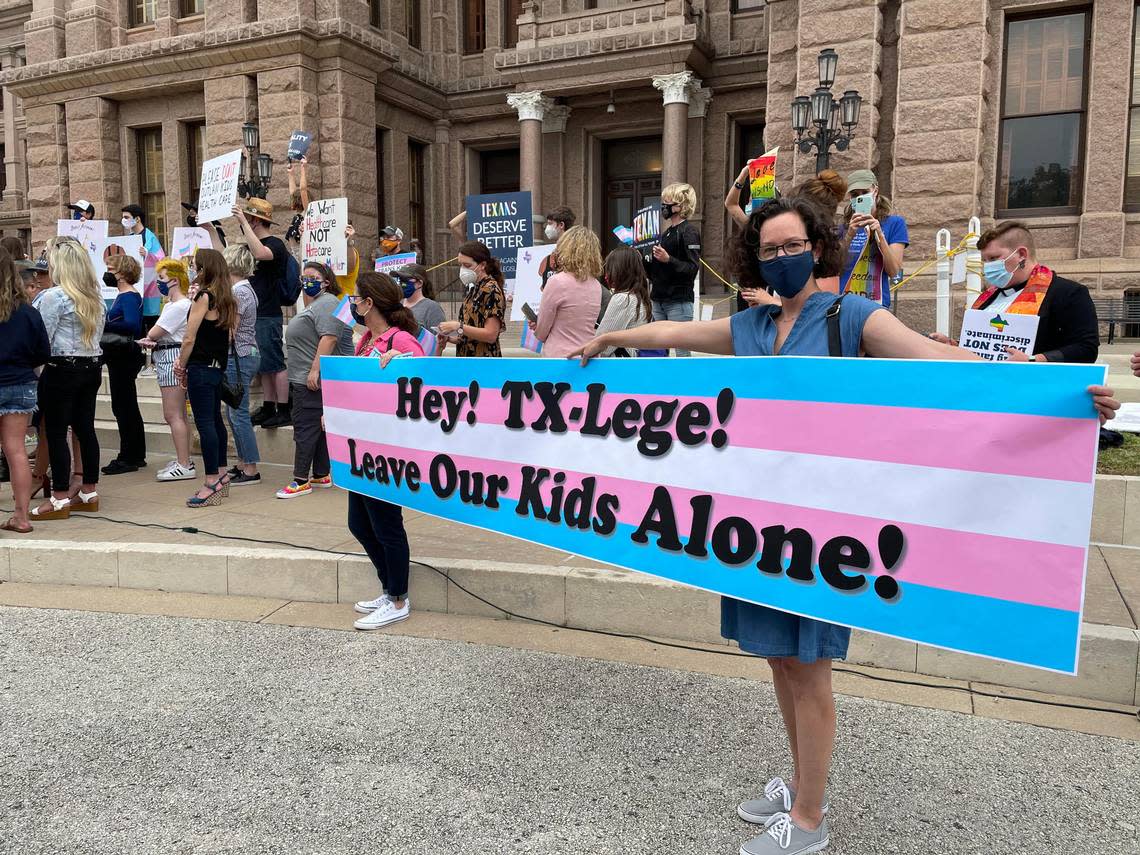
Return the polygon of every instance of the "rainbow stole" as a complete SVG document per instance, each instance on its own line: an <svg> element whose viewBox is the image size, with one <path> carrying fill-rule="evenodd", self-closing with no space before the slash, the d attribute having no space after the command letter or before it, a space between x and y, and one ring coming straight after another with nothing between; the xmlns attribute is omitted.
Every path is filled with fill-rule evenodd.
<svg viewBox="0 0 1140 855"><path fill-rule="evenodd" d="M1014 301L1005 311L1010 314L1033 315L1038 315L1047 291L1053 280L1054 272L1045 266L1040 264L1033 269L1025 286L1018 294ZM990 286L977 298L972 306L973 309L981 309L999 289Z"/></svg>

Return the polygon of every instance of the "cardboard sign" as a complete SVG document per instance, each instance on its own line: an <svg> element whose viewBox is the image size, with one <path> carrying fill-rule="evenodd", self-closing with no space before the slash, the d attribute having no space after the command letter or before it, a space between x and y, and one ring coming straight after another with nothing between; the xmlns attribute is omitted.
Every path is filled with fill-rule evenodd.
<svg viewBox="0 0 1140 855"><path fill-rule="evenodd" d="M510 321L526 321L522 306L528 303L537 313L541 300L545 269L555 249L555 243L519 249L516 262L516 277L513 284Z"/></svg>
<svg viewBox="0 0 1140 855"><path fill-rule="evenodd" d="M73 237L84 246L95 268L97 281L101 279L106 268L103 262L103 249L108 236L109 223L105 220L81 220L59 219L57 223L57 236Z"/></svg>
<svg viewBox="0 0 1140 855"><path fill-rule="evenodd" d="M715 359L597 359L584 368L570 360L494 359L401 359L382 370L375 360L326 356L320 361L325 418L334 482L343 488L459 522L772 608L952 650L1075 674L1092 506L1099 422L1086 386L1105 382L1104 365L1036 365L794 357Z"/></svg>
<svg viewBox="0 0 1140 855"><path fill-rule="evenodd" d="M296 161L306 156L311 144L313 137L312 133L301 130L296 130L291 135L286 156L288 161Z"/></svg>
<svg viewBox="0 0 1140 855"><path fill-rule="evenodd" d="M660 206L649 206L639 210L634 218L632 228L633 236L631 245L645 257L650 260L653 246L659 242L661 234L661 215Z"/></svg>
<svg viewBox="0 0 1140 855"><path fill-rule="evenodd" d="M466 200L467 226L467 237L485 244L495 258L499 260L506 280L515 280L517 252L520 248L533 246L533 231L531 196L529 192L468 196Z"/></svg>
<svg viewBox="0 0 1140 855"><path fill-rule="evenodd" d="M102 295L105 301L114 300L118 293L116 288L108 288L102 281L102 277L107 269L107 263L114 255L132 255L142 267L146 258L146 252L141 234L106 238L100 248L100 261L97 271ZM145 297L143 280L141 279L135 286L141 296Z"/></svg>
<svg viewBox="0 0 1140 855"><path fill-rule="evenodd" d="M416 253L411 252L409 253L402 253L380 257L375 262L375 272L386 273L391 273L400 268L406 265L416 263Z"/></svg>
<svg viewBox="0 0 1140 855"><path fill-rule="evenodd" d="M748 204L748 213L752 212L765 202L775 197L775 172L779 146L748 162L750 190L750 200Z"/></svg>
<svg viewBox="0 0 1140 855"><path fill-rule="evenodd" d="M346 232L348 221L348 206L346 198L311 201L306 211L303 232L302 263L315 262L328 265L336 275L346 275L348 271L348 246Z"/></svg>
<svg viewBox="0 0 1140 855"><path fill-rule="evenodd" d="M238 149L204 162L200 182L200 191L197 207L197 221L202 224L228 218L237 199L242 151Z"/></svg>
<svg viewBox="0 0 1140 855"><path fill-rule="evenodd" d="M960 346L971 350L983 359L996 362L1008 361L1009 357L1005 350L1006 346L1032 355L1039 323L1039 316L996 312L991 309L967 309L964 316L959 342Z"/></svg>
<svg viewBox="0 0 1140 855"><path fill-rule="evenodd" d="M212 243L210 235L206 229L199 227L175 227L173 234L170 256L171 258L184 259L192 257L198 249L212 249Z"/></svg>

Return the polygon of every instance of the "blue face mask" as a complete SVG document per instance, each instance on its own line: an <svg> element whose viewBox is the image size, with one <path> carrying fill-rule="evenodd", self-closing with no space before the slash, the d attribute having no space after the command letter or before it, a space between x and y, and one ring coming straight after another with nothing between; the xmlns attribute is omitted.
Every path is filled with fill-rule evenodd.
<svg viewBox="0 0 1140 855"><path fill-rule="evenodd" d="M73 211L72 215L72 219L77 221L83 219L84 214L80 211Z"/></svg>
<svg viewBox="0 0 1140 855"><path fill-rule="evenodd" d="M169 294L170 286L170 281L156 280L156 286L160 294L165 297Z"/></svg>
<svg viewBox="0 0 1140 855"><path fill-rule="evenodd" d="M402 290L404 298L411 298L416 290L415 284L411 281L404 281L402 284Z"/></svg>
<svg viewBox="0 0 1140 855"><path fill-rule="evenodd" d="M796 296L805 286L812 275L815 263L814 253L811 249L796 255L779 255L774 259L760 262L760 269L764 282L769 286L782 298L791 298Z"/></svg>
<svg viewBox="0 0 1140 855"><path fill-rule="evenodd" d="M986 281L991 285L999 289L1005 289L1009 284L1014 273L1006 268L1006 262L1012 255L1016 254L1016 250L1002 259L995 259L984 263L983 268L983 275Z"/></svg>
<svg viewBox="0 0 1140 855"><path fill-rule="evenodd" d="M318 296L323 289L325 283L321 280L302 280L303 290L307 296L314 297Z"/></svg>

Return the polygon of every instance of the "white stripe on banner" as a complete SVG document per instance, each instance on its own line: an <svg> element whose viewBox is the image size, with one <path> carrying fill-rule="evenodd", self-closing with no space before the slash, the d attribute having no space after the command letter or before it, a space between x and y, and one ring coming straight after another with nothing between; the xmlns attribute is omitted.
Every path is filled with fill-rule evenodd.
<svg viewBox="0 0 1140 855"><path fill-rule="evenodd" d="M707 444L692 449L675 446L664 459L648 460L633 449L633 440L623 443L568 432L557 439L531 431L513 431L501 425L458 425L450 436L443 433L438 424L331 407L324 409L330 432L360 440L390 445L608 476L879 519L1085 548L1088 538L1087 522L1068 510L1088 506L1094 485L819 455L739 448L730 451L740 465L730 468L714 465L719 452ZM934 507L929 501L929 479L936 474L943 502Z"/></svg>

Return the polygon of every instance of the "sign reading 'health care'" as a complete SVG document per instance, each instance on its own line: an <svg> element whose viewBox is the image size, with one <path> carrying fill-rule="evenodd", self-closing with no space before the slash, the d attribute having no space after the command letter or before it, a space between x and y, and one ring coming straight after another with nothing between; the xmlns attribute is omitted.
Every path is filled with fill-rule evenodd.
<svg viewBox="0 0 1140 855"><path fill-rule="evenodd" d="M336 275L342 276L348 273L348 250L346 232L348 221L348 207L347 198L337 198L310 202L305 215L302 257L304 262L314 262L329 266Z"/></svg>
<svg viewBox="0 0 1140 855"><path fill-rule="evenodd" d="M325 420L336 485L435 515L777 609L940 647L1068 673L1075 673L1099 423L1085 387L1105 380L1102 366L783 358L594 360L586 369L568 360L401 359L382 370L378 360L326 356L321 362Z"/></svg>
<svg viewBox="0 0 1140 855"><path fill-rule="evenodd" d="M200 188L197 209L197 223L207 223L229 217L237 198L242 152L238 149L203 162L200 183Z"/></svg>

